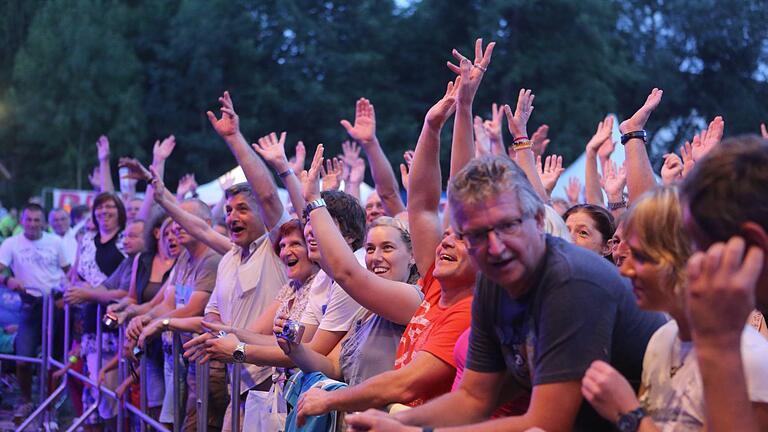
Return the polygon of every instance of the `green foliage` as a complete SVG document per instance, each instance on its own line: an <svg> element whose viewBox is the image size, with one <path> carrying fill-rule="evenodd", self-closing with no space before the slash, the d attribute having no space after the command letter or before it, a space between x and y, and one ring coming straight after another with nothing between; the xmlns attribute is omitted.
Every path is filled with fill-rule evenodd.
<svg viewBox="0 0 768 432"><path fill-rule="evenodd" d="M13 109L13 126L18 140L16 146L6 147L3 154L14 161L13 167L24 167L16 170L20 187L48 185L79 186L91 164L95 164L94 142L102 132L112 137L112 151L114 155L129 154L144 155L133 145L143 139L144 114L141 109L141 65L113 19L114 15L122 13L121 6L112 3L89 0L48 1L37 13L29 29L29 35L16 56L13 72L13 86L8 97Z"/></svg>
<svg viewBox="0 0 768 432"><path fill-rule="evenodd" d="M113 142L113 159L126 154L148 158L153 140L174 133L179 144L167 167L169 185L190 170L204 183L234 165L234 160L208 123L204 111L218 109L217 96L230 89L246 136L251 142L272 131L288 131L289 155L296 140L303 140L311 151L316 143L325 143L328 155L337 153L346 135L338 120L353 118L355 99L367 96L376 106L379 139L394 166L400 163L403 151L414 147L425 112L442 95L447 81L455 79L445 66L453 47L472 58L475 37L498 41L492 62L476 98L475 113L488 118L492 101L514 105L519 87L532 88L537 96L530 131L543 122L551 125L552 151L565 155L567 162L580 155L597 122L608 112L631 115L654 85L665 89L664 100L648 126L653 130L666 127L673 135L655 146L656 156L691 135L703 120L724 114L728 134L756 131L758 123L768 119L762 100L766 100L768 13L764 0L485 0L397 2L393 0L173 0L165 1L67 0L8 1L0 7L0 136L2 160L15 175L13 199L19 201L47 186L62 187L83 186L87 172L96 163L93 141L104 132ZM447 173L450 124L444 133L444 169Z"/></svg>

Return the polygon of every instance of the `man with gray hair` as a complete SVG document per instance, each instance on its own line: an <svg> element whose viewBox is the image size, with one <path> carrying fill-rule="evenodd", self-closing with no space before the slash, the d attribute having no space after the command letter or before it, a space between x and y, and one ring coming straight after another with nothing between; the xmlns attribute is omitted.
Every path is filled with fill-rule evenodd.
<svg viewBox="0 0 768 432"><path fill-rule="evenodd" d="M472 309L472 321L467 361L460 388L420 407L396 414L394 418L405 424L438 427L479 423L472 430L522 431L535 427L551 430L593 431L611 429L581 397L581 378L594 360L603 360L611 364L633 383L639 384L643 356L649 338L664 321L663 315L639 311L628 283L608 261L591 252L544 233L544 205L520 168L508 158L493 156L473 160L450 181L448 194L453 225L467 243L472 259L482 273L478 279ZM521 415L486 421L498 405L526 392L531 395L528 410Z"/></svg>

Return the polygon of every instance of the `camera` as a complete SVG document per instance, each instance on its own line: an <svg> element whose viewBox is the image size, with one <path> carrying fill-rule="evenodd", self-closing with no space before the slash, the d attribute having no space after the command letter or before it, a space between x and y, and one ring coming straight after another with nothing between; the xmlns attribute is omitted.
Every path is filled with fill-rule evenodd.
<svg viewBox="0 0 768 432"><path fill-rule="evenodd" d="M300 344L305 328L304 326L297 321L291 320L287 320L284 325L282 331L275 336L294 344Z"/></svg>
<svg viewBox="0 0 768 432"><path fill-rule="evenodd" d="M118 319L116 315L109 313L108 313L104 315L102 319L102 323L107 329L111 330L115 330L118 328L119 322L118 324Z"/></svg>
<svg viewBox="0 0 768 432"><path fill-rule="evenodd" d="M132 352L134 357L138 360L139 360L144 353L144 351L137 345L138 346L134 346Z"/></svg>

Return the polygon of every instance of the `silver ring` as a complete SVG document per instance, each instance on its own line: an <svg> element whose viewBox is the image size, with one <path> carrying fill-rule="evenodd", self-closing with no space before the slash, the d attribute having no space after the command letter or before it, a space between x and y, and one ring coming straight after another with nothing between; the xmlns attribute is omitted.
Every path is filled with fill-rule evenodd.
<svg viewBox="0 0 768 432"><path fill-rule="evenodd" d="M473 66L479 69L484 72L487 72L487 68L482 66L481 64L477 63L473 64Z"/></svg>
<svg viewBox="0 0 768 432"><path fill-rule="evenodd" d="M222 338L227 336L227 333L225 331L221 330L221 332L220 330L217 336L218 338Z"/></svg>

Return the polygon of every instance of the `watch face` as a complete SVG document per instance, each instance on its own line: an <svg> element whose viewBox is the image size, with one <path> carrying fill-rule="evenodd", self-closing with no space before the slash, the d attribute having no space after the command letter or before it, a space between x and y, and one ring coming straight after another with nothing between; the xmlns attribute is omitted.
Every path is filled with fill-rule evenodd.
<svg viewBox="0 0 768 432"><path fill-rule="evenodd" d="M619 430L622 432L634 432L637 430L639 423L639 419L634 415L632 413L628 413L621 416L618 421L617 425Z"/></svg>
<svg viewBox="0 0 768 432"><path fill-rule="evenodd" d="M235 361L236 362L240 363L244 362L245 358L245 354L244 352L240 350L236 350L233 354L233 358Z"/></svg>

